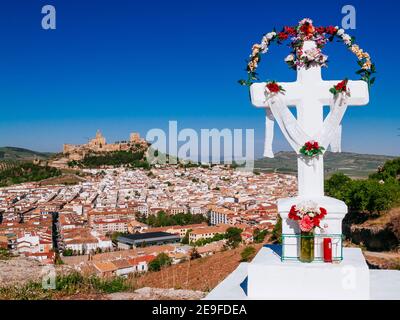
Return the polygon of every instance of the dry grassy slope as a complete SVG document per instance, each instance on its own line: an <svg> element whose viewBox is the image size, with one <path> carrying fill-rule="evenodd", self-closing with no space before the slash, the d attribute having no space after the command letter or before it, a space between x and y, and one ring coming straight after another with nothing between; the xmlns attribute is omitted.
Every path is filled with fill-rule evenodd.
<svg viewBox="0 0 400 320"><path fill-rule="evenodd" d="M208 257L185 262L180 264L170 266L165 268L159 272L149 272L138 278L131 280L135 282L131 284L136 288L146 287L161 288L169 288L195 290L207 292L215 287L231 273L236 269L240 262L241 256L240 254L244 247L242 246L236 249L220 252ZM262 246L262 244L255 245L257 252Z"/></svg>

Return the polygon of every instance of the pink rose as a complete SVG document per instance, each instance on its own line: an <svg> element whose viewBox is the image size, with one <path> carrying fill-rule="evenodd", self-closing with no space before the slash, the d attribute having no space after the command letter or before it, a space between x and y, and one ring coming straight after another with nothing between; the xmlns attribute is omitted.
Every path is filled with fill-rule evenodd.
<svg viewBox="0 0 400 320"><path fill-rule="evenodd" d="M313 220L307 215L305 215L299 223L299 224L301 231L306 232L310 232L313 228L314 227Z"/></svg>

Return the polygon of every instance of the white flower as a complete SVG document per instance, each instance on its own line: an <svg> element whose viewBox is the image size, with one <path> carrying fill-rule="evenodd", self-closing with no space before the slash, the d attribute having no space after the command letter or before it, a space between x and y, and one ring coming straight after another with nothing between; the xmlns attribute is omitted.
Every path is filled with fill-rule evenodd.
<svg viewBox="0 0 400 320"><path fill-rule="evenodd" d="M293 54L289 54L285 59L285 62L292 62L294 59L294 55Z"/></svg>
<svg viewBox="0 0 400 320"><path fill-rule="evenodd" d="M301 25L305 24L307 21L309 24L313 24L313 21L309 18L305 18L303 19L298 23Z"/></svg>
<svg viewBox="0 0 400 320"><path fill-rule="evenodd" d="M271 32L267 34L266 37L269 41L270 40L275 36L276 36L276 32Z"/></svg>
<svg viewBox="0 0 400 320"><path fill-rule="evenodd" d="M345 33L344 29L340 29L337 31L337 35L340 36L341 36Z"/></svg>
<svg viewBox="0 0 400 320"><path fill-rule="evenodd" d="M261 42L262 45L268 45L268 41L269 42L266 36L267 35L264 35Z"/></svg>
<svg viewBox="0 0 400 320"><path fill-rule="evenodd" d="M343 40L346 45L350 45L351 43L351 36L350 36L346 34L345 33L342 37Z"/></svg>
<svg viewBox="0 0 400 320"><path fill-rule="evenodd" d="M316 60L320 57L321 53L319 49L317 48L312 48L314 49L305 50L301 56L307 58L308 61L312 61Z"/></svg>

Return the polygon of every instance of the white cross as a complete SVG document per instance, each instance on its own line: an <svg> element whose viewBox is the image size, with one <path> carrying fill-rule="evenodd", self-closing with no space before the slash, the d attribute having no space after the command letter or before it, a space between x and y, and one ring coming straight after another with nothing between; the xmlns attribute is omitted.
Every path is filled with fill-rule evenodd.
<svg viewBox="0 0 400 320"><path fill-rule="evenodd" d="M311 137L315 136L323 128L323 107L330 104L332 97L332 93L328 90L343 80L324 81L322 79L320 66L314 66L307 69L303 67L297 69L297 81L293 82L278 82L286 90L285 95L285 99L288 106L295 106L297 109L297 121L307 135ZM323 157L319 157L313 165L305 161L302 157L298 157L298 180L299 196L312 197L324 196L324 180ZM351 97L347 101L348 105L357 106L367 105L369 101L369 93L367 83L360 80L358 81L348 81L348 87L351 93ZM255 107L266 108L265 97L265 83L253 83L250 89L252 103ZM317 47L314 41L304 41L303 51Z"/></svg>

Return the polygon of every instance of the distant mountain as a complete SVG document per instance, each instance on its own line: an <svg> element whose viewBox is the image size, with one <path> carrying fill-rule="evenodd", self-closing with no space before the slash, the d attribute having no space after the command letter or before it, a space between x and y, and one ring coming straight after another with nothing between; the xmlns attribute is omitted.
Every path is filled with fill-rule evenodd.
<svg viewBox="0 0 400 320"><path fill-rule="evenodd" d="M50 153L46 153L38 152L27 149L15 147L10 147L6 146L8 147L0 147L0 161L8 160L17 161L40 159L41 160L49 158L49 157L54 154Z"/></svg>
<svg viewBox="0 0 400 320"><path fill-rule="evenodd" d="M378 167L383 165L387 161L397 157L378 155L361 154L346 152L338 153L326 152L324 159L324 164L325 172L328 177L334 173L341 172L353 178L363 178L376 171ZM275 154L275 158L270 159L266 158L260 159L255 161L255 170L272 172L293 173L297 173L297 158L295 152L279 152Z"/></svg>

